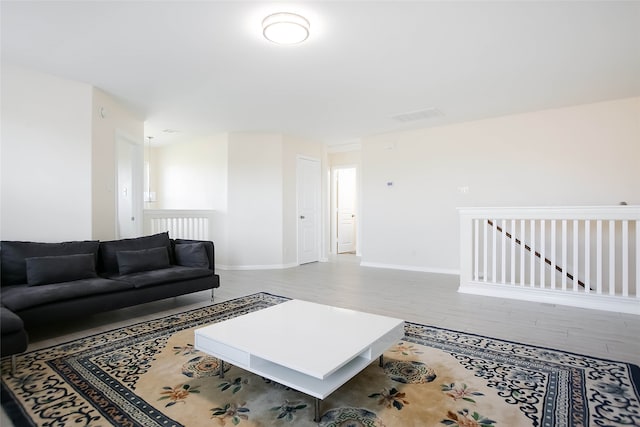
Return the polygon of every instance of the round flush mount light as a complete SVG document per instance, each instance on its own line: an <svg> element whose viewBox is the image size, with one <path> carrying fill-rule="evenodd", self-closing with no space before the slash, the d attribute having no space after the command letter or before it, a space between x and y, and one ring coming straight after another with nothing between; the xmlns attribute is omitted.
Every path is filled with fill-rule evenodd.
<svg viewBox="0 0 640 427"><path fill-rule="evenodd" d="M297 44L306 40L309 36L309 29L310 25L307 19L300 15L292 13L281 12L267 16L262 22L263 30L263 34L266 39L272 42L285 45Z"/></svg>

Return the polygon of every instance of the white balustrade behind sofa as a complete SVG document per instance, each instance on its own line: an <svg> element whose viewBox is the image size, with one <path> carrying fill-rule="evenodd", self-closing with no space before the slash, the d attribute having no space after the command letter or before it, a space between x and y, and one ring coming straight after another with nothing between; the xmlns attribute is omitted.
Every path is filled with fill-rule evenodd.
<svg viewBox="0 0 640 427"><path fill-rule="evenodd" d="M210 210L144 210L144 230L145 234L153 234L161 232L168 231L171 238L178 239L213 240L211 233L213 226L214 211Z"/></svg>

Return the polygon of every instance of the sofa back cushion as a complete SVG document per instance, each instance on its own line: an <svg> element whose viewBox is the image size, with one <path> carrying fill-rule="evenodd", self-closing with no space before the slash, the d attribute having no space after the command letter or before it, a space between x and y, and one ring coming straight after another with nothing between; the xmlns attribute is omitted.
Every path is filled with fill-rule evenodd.
<svg viewBox="0 0 640 427"><path fill-rule="evenodd" d="M75 254L73 255L51 256L26 258L27 285L31 286L67 282L97 277L95 269L95 256L92 254Z"/></svg>
<svg viewBox="0 0 640 427"><path fill-rule="evenodd" d="M99 241L75 241L56 243L26 242L22 241L2 241L0 244L0 274L2 286L23 284L27 284L26 262L26 258L42 257L49 256L62 256L78 254L92 254L96 259L98 251Z"/></svg>
<svg viewBox="0 0 640 427"><path fill-rule="evenodd" d="M119 271L117 253L121 251L136 251L161 247L166 247L170 262L173 263L173 253L171 247L171 241L167 232L152 235L136 238L115 240L111 241L103 241L99 243L99 252L98 271L110 275L117 275Z"/></svg>
<svg viewBox="0 0 640 427"><path fill-rule="evenodd" d="M202 268L207 269L211 267L206 249L205 242L198 242L196 243L192 243L176 244L174 247L174 251L177 265L189 267Z"/></svg>
<svg viewBox="0 0 640 427"><path fill-rule="evenodd" d="M128 251L118 251L116 255L117 255L118 266L120 275L125 275L138 272L170 268L170 263L167 249L164 247L159 247L157 248Z"/></svg>
<svg viewBox="0 0 640 427"><path fill-rule="evenodd" d="M186 239L174 239L174 252L176 260L175 264L192 267L196 266L193 259L187 253L191 251L191 248L194 248L197 253L200 250L192 247L186 250L176 248L181 245L197 244L197 246L203 246L208 260L208 266L203 268L208 268L211 270L215 270L215 261L214 244L210 241L206 241ZM178 258L177 252L181 250L180 258ZM186 261L187 256L190 260ZM202 263L203 267L204 263Z"/></svg>

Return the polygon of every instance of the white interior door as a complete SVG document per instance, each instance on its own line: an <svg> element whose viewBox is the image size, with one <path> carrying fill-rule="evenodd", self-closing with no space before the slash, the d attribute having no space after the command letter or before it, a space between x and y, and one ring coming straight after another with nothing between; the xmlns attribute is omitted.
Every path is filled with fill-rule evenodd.
<svg viewBox="0 0 640 427"><path fill-rule="evenodd" d="M116 167L117 171L116 182L117 191L116 202L117 207L116 232L117 238L126 238L137 237L142 234L142 218L143 154L142 145L122 135L118 135L116 142Z"/></svg>
<svg viewBox="0 0 640 427"><path fill-rule="evenodd" d="M297 162L297 201L298 235L298 263L303 264L320 260L320 213L321 191L321 175L320 160L298 157Z"/></svg>
<svg viewBox="0 0 640 427"><path fill-rule="evenodd" d="M348 168L346 169L340 169L336 170L337 176L337 183L336 187L337 197L337 253L356 252L356 168Z"/></svg>

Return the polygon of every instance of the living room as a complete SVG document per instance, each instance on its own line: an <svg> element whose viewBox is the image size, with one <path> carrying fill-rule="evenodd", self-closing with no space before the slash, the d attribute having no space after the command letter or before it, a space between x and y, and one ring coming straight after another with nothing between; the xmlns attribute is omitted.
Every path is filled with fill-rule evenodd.
<svg viewBox="0 0 640 427"><path fill-rule="evenodd" d="M601 357L638 363L639 317L458 294L461 251L458 208L640 205L640 60L637 27L640 10L635 2L580 3L473 4L332 2L300 5L311 23L308 43L280 50L263 40L256 41L231 25L241 17L262 16L265 5L195 2L184 9L172 2L136 4L2 2L2 102L1 239L47 242L118 239L116 138L133 139L143 146L153 136L146 154L156 201L145 202L144 209L201 209L214 211L218 221L211 232L221 286L215 301L228 301L257 291L397 316L406 320ZM322 221L318 263L298 265L296 161L301 156L321 162ZM210 304L206 291L102 316L62 327L58 334L43 330L35 348L56 344L101 330ZM329 174L334 167L355 165L358 178L357 255L336 255L331 233ZM170 185L170 169L189 167L192 175L178 186ZM454 318L446 307L458 313L482 308L496 312L492 321L476 313ZM206 15L216 22L203 34L199 16L210 6L221 8ZM391 117L395 115L422 111L427 116L403 123ZM357 19L356 28L330 33L349 18ZM203 53L201 41L206 33L218 50ZM210 107L198 113L189 107L208 96ZM188 44L198 45L193 63L186 63ZM378 30L387 19L395 24L388 32ZM167 64L168 51L181 66ZM202 31L187 37L189 25ZM571 336L583 321L587 330ZM421 21L435 33L423 33ZM374 37L375 43L362 42L363 36ZM362 112L371 114L366 128ZM121 24L122 38L112 33ZM543 322L549 317L565 326Z"/></svg>

